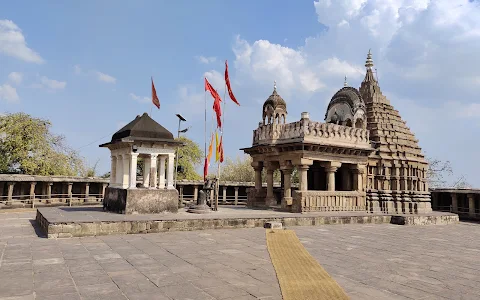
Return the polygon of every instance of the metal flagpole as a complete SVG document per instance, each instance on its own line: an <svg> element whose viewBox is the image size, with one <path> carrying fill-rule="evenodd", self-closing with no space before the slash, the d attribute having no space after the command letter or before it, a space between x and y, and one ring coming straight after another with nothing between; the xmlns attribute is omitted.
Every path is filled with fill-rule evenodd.
<svg viewBox="0 0 480 300"><path fill-rule="evenodd" d="M224 92L224 97L223 101L224 101L223 109L222 124L221 130L221 134L222 150L224 142L223 139L225 123L224 120L225 116L226 100L226 90L227 88L226 83L225 81ZM217 189L216 206L217 211L218 209L218 203L219 191L221 172L221 164L220 160L221 160L219 157L218 166L218 174Z"/></svg>

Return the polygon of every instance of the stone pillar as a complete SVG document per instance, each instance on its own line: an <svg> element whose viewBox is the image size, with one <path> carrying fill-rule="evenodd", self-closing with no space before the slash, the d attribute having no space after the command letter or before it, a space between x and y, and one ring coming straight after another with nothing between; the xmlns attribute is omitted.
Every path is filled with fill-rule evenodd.
<svg viewBox="0 0 480 300"><path fill-rule="evenodd" d="M399 165L394 165L395 175L394 181L395 183L395 190L401 190L400 187L400 170Z"/></svg>
<svg viewBox="0 0 480 300"><path fill-rule="evenodd" d="M341 163L339 162L330 162L328 163L327 163L325 168L327 180L327 190L330 191L335 191L335 173L341 165Z"/></svg>
<svg viewBox="0 0 480 300"><path fill-rule="evenodd" d="M89 193L90 183L85 183L85 201L88 201L89 195Z"/></svg>
<svg viewBox="0 0 480 300"><path fill-rule="evenodd" d="M223 186L223 204L227 204L227 186Z"/></svg>
<svg viewBox="0 0 480 300"><path fill-rule="evenodd" d="M184 204L183 203L183 185L179 185L179 195L180 205Z"/></svg>
<svg viewBox="0 0 480 300"><path fill-rule="evenodd" d="M467 197L468 197L469 217L475 217L475 199L474 194L468 194Z"/></svg>
<svg viewBox="0 0 480 300"><path fill-rule="evenodd" d="M103 200L105 196L105 191L107 184L103 183L101 183L101 188L100 192L101 196L100 196Z"/></svg>
<svg viewBox="0 0 480 300"><path fill-rule="evenodd" d="M308 173L309 165L305 165L303 164L297 166L299 173L300 186L299 187L300 191L307 191L308 189Z"/></svg>
<svg viewBox="0 0 480 300"><path fill-rule="evenodd" d="M131 189L135 189L136 187L137 166L138 155L140 154L136 153L130 153L129 158L130 171L129 178L129 188Z"/></svg>
<svg viewBox="0 0 480 300"><path fill-rule="evenodd" d="M151 164L151 157L149 156L145 157L144 156L143 163L144 163L143 170L143 187L145 188L149 188L150 186L150 182Z"/></svg>
<svg viewBox="0 0 480 300"><path fill-rule="evenodd" d="M235 191L234 204L235 206L238 205L238 195L239 187L237 186L235 186Z"/></svg>
<svg viewBox="0 0 480 300"><path fill-rule="evenodd" d="M252 164L251 164L255 171L255 189L258 191L262 189L262 177L263 163L261 162L252 162Z"/></svg>
<svg viewBox="0 0 480 300"><path fill-rule="evenodd" d="M52 182L48 182L46 183L47 185L47 189L46 193L47 199L47 203L50 203L51 201L52 195L51 197L52 192L52 188L53 184Z"/></svg>
<svg viewBox="0 0 480 300"><path fill-rule="evenodd" d="M7 185L8 185L7 198L7 205L11 205L12 203L13 198L13 194L15 182L8 182Z"/></svg>
<svg viewBox="0 0 480 300"><path fill-rule="evenodd" d="M174 161L175 155L173 154L169 154L168 157L168 164L167 183L167 189L174 189L174 171L175 173L174 166Z"/></svg>
<svg viewBox="0 0 480 300"><path fill-rule="evenodd" d="M120 154L116 156L116 168L115 175L116 173L115 180L115 186L120 188L122 187L123 173L123 156Z"/></svg>
<svg viewBox="0 0 480 300"><path fill-rule="evenodd" d="M458 208L457 195L456 193L451 193L452 204L451 205L452 212L456 213L458 212Z"/></svg>
<svg viewBox="0 0 480 300"><path fill-rule="evenodd" d="M165 189L165 163L166 157L164 156L160 156L159 169L159 189Z"/></svg>
<svg viewBox="0 0 480 300"><path fill-rule="evenodd" d="M117 162L117 158L116 156L112 154L111 157L111 163L110 180L110 186L113 187L116 185L116 179Z"/></svg>
<svg viewBox="0 0 480 300"><path fill-rule="evenodd" d="M123 159L122 158L123 166L123 179L121 185L122 188L125 189L129 187L130 181L129 182L130 176L130 156L129 154L126 154L122 155Z"/></svg>
<svg viewBox="0 0 480 300"><path fill-rule="evenodd" d="M150 168L150 179L149 188L153 189L156 188L157 188L157 158L158 154L150 154L150 159L151 163Z"/></svg>
<svg viewBox="0 0 480 300"><path fill-rule="evenodd" d="M354 174L353 179L353 189L357 191L364 191L363 174L364 176L365 170L365 166L363 165L355 165L353 169Z"/></svg>
<svg viewBox="0 0 480 300"><path fill-rule="evenodd" d="M67 191L69 202L69 206L73 205L72 204L73 195L72 192L73 184L74 183L70 182L68 183L67 184Z"/></svg>
<svg viewBox="0 0 480 300"><path fill-rule="evenodd" d="M286 208L287 206L292 205L291 186L291 177L292 169L290 168L285 168L283 169L284 179L284 196L281 203L282 208Z"/></svg>
<svg viewBox="0 0 480 300"><path fill-rule="evenodd" d="M264 203L268 206L274 206L276 203L274 196L273 189L273 176L274 170L273 166L269 166L267 169L267 186L266 203Z"/></svg>
<svg viewBox="0 0 480 300"><path fill-rule="evenodd" d="M198 199L198 186L196 185L194 186L194 190L193 199L195 203L196 203L196 202Z"/></svg>
<svg viewBox="0 0 480 300"><path fill-rule="evenodd" d="M35 190L36 182L31 182L30 185L30 189L29 193L30 199L34 199L35 197Z"/></svg>

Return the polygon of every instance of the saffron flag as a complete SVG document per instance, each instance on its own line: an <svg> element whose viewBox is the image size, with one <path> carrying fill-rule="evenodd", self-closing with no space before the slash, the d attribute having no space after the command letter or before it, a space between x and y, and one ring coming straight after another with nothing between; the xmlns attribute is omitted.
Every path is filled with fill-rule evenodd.
<svg viewBox="0 0 480 300"><path fill-rule="evenodd" d="M218 150L220 157L220 163L223 163L224 159L223 143L223 133L220 139L219 150Z"/></svg>
<svg viewBox="0 0 480 300"><path fill-rule="evenodd" d="M208 159L206 156L204 166L204 181L206 180L208 173Z"/></svg>
<svg viewBox="0 0 480 300"><path fill-rule="evenodd" d="M212 154L213 150L213 146L214 138L213 132L212 135L209 147L208 154L208 161L212 160L211 159Z"/></svg>
<svg viewBox="0 0 480 300"><path fill-rule="evenodd" d="M218 162L220 158L219 147L220 146L218 136L218 132L216 132L216 137L215 135L216 143L216 154L215 161Z"/></svg>
<svg viewBox="0 0 480 300"><path fill-rule="evenodd" d="M231 89L231 88L228 71L228 64L226 59L225 64L225 80L229 96L230 96L230 99L238 105L240 106L239 102L236 99Z"/></svg>
<svg viewBox="0 0 480 300"><path fill-rule="evenodd" d="M220 102L222 101L218 93L217 92L211 85L208 81L206 77L205 80L205 91L209 91L212 96L214 99L213 110L215 111L216 115L217 123L217 127L220 128L222 127L221 116L221 109Z"/></svg>
<svg viewBox="0 0 480 300"><path fill-rule="evenodd" d="M160 102L157 96L156 91L153 80L153 76L151 79L152 85L152 102L159 110L160 106Z"/></svg>

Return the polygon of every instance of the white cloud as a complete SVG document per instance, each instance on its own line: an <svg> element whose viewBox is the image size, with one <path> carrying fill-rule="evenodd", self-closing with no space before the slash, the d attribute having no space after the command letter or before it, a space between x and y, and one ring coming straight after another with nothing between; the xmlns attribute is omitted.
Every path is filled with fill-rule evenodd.
<svg viewBox="0 0 480 300"><path fill-rule="evenodd" d="M60 90L65 88L67 83L63 81L53 80L55 79L50 79L45 76L41 76L39 82L35 83L30 86L33 88L43 88L51 91Z"/></svg>
<svg viewBox="0 0 480 300"><path fill-rule="evenodd" d="M133 93L130 93L129 95L132 99L141 103L147 103L151 102L151 98L147 97L142 97L137 95Z"/></svg>
<svg viewBox="0 0 480 300"><path fill-rule="evenodd" d="M24 36L21 30L13 21L4 19L5 20L0 20L0 53L28 62L37 63L43 63L44 61L38 53L28 47Z"/></svg>
<svg viewBox="0 0 480 300"><path fill-rule="evenodd" d="M21 83L23 79L23 74L19 72L11 72L8 76L8 80L13 84L17 85Z"/></svg>
<svg viewBox="0 0 480 300"><path fill-rule="evenodd" d="M15 88L8 84L2 84L4 85L0 85L0 100L3 100L9 102L18 102L20 99Z"/></svg>
<svg viewBox="0 0 480 300"><path fill-rule="evenodd" d="M98 71L95 71L95 73L97 77L98 80L104 82L108 83L112 83L115 84L117 79L112 76Z"/></svg>
<svg viewBox="0 0 480 300"><path fill-rule="evenodd" d="M198 62L205 64L207 64L211 63L216 62L217 58L215 57L196 56L195 58L196 58Z"/></svg>

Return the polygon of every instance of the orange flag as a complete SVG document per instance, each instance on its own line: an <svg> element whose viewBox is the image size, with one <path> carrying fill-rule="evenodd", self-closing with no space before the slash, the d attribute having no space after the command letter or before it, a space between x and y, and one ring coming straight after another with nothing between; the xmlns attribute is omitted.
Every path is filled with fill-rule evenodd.
<svg viewBox="0 0 480 300"><path fill-rule="evenodd" d="M160 108L160 102L157 96L156 91L153 80L153 76L151 79L152 85L152 102L159 110Z"/></svg>
<svg viewBox="0 0 480 300"><path fill-rule="evenodd" d="M218 137L218 133L216 133L216 157L215 161L218 162L220 158L220 146Z"/></svg>
<svg viewBox="0 0 480 300"><path fill-rule="evenodd" d="M208 157L208 163L211 159L211 158L213 150L213 146L214 136L212 132L212 136L211 141L209 147L208 154L207 159Z"/></svg>
<svg viewBox="0 0 480 300"><path fill-rule="evenodd" d="M220 163L223 163L224 159L223 141L223 134L220 139L220 143L218 149L219 147L218 151L220 156L219 160L220 158Z"/></svg>

